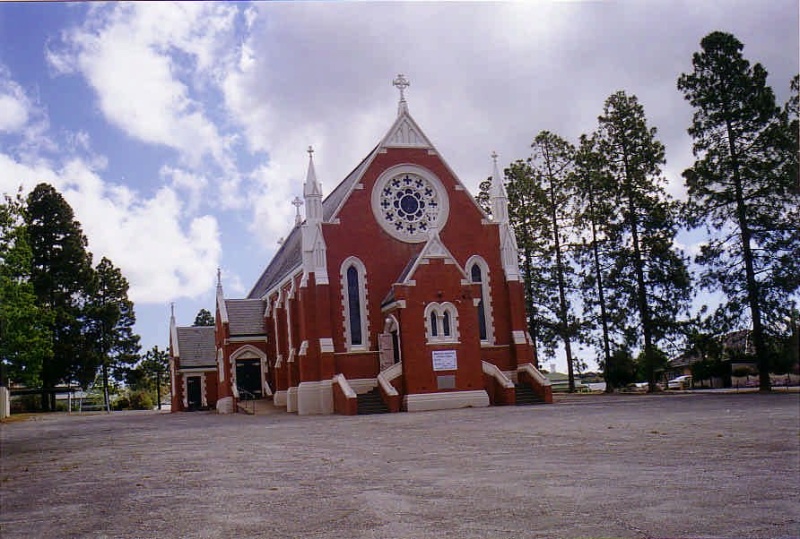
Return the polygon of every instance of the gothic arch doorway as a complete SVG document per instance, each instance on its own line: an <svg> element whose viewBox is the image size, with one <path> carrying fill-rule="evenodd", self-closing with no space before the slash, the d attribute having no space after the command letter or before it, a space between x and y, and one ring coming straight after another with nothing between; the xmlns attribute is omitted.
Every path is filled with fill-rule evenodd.
<svg viewBox="0 0 800 539"><path fill-rule="evenodd" d="M240 400L260 399L265 396L265 382L262 368L266 357L262 351L252 346L248 345L239 349L231 355L231 361L233 373L233 382L236 388Z"/></svg>

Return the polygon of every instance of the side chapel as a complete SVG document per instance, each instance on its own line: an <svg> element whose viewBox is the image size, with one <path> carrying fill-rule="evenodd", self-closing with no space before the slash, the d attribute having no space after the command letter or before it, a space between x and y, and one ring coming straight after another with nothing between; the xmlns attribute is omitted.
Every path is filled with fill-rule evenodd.
<svg viewBox="0 0 800 539"><path fill-rule="evenodd" d="M515 236L508 217L508 202L495 153L491 192L492 218L487 216L410 115L404 92L410 83L401 74L392 83L401 91L397 117L379 144L324 198L315 170L311 147L304 190L305 220L299 215L300 199L294 199L298 214L293 228L245 299L226 299L218 276L215 327L177 327L173 312L170 330L172 405L173 411L214 407L223 414L235 411L242 400L271 399L274 405L299 414L355 414L370 411L412 411L553 401L548 381L536 368L535 352L528 332Z"/></svg>

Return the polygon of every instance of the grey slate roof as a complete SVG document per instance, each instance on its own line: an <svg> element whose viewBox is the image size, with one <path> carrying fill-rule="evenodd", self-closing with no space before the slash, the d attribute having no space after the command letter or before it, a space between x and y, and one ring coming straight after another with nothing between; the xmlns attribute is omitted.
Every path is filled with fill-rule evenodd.
<svg viewBox="0 0 800 539"><path fill-rule="evenodd" d="M299 226L295 226L247 296L250 300L261 298L283 279L302 264L302 234ZM330 222L335 216L338 209L351 191L353 186L361 177L379 147L377 145L348 176L323 200L323 222Z"/></svg>
<svg viewBox="0 0 800 539"><path fill-rule="evenodd" d="M213 367L216 365L215 326L197 326L195 327L177 327L178 348L180 355L180 368Z"/></svg>
<svg viewBox="0 0 800 539"><path fill-rule="evenodd" d="M266 306L266 301L259 299L226 299L225 302L228 316L230 336L263 335L267 332L264 323L264 313Z"/></svg>

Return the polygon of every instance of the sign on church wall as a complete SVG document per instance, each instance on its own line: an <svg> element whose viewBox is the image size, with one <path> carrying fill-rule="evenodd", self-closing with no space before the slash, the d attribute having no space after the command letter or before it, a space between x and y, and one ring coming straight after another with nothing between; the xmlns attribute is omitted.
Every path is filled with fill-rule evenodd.
<svg viewBox="0 0 800 539"><path fill-rule="evenodd" d="M457 357L456 350L436 350L432 352L433 371L444 371L457 370Z"/></svg>

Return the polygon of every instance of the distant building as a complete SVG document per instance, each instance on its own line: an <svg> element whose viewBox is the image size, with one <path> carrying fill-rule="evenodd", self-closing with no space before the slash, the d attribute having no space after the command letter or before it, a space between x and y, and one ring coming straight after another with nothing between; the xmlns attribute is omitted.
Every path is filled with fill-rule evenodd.
<svg viewBox="0 0 800 539"><path fill-rule="evenodd" d="M723 387L732 387L732 373L739 368L747 368L756 371L757 363L754 355L755 351L752 340L752 332L748 330L740 330L723 335L719 339L721 347L720 357L722 364L722 372L715 384ZM697 352L687 352L670 360L664 372L665 381L673 380L679 376L692 374L692 365L703 359Z"/></svg>
<svg viewBox="0 0 800 539"><path fill-rule="evenodd" d="M221 412L234 411L239 400L272 398L275 405L300 414L357 413L360 397L372 392L390 411L409 411L516 403L519 391L531 391L545 401L552 401L549 383L535 368L534 350L527 328L516 241L508 216L508 201L495 157L491 193L492 219L487 216L412 118L403 93L409 83L400 75L395 82L401 93L397 117L385 136L324 200L310 148L303 200L295 199L296 223L245 299L224 299L222 283L218 282L216 328L179 328L171 319L173 344L173 410L216 405Z"/></svg>

